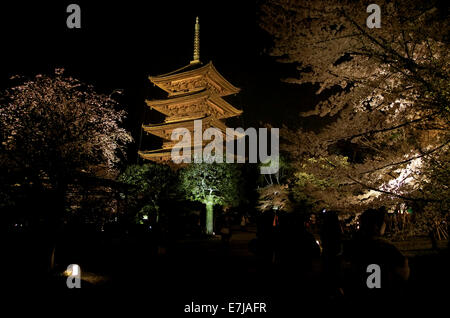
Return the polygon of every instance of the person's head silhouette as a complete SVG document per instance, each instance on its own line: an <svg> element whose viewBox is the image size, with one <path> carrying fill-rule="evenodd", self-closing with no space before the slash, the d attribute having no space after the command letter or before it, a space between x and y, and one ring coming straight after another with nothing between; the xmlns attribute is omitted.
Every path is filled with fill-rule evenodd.
<svg viewBox="0 0 450 318"><path fill-rule="evenodd" d="M383 235L386 227L385 219L386 213L383 209L369 209L361 214L360 219L360 233L366 237L374 237Z"/></svg>

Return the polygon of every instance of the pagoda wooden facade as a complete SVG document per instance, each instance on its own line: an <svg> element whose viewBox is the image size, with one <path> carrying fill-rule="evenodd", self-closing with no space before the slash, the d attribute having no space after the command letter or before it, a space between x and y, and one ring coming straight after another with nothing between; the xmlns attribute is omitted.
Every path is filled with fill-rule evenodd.
<svg viewBox="0 0 450 318"><path fill-rule="evenodd" d="M164 123L144 125L142 127L146 132L163 139L163 144L161 149L146 151L139 151L139 155L144 159L161 162L167 162L171 160L171 153L172 149L178 141L171 141L172 131L177 128L186 128L193 134L195 120L202 120L202 131L212 126L221 130L225 139L225 131L227 127L224 122L227 118L238 116L243 112L234 107L221 97L238 93L240 89L232 85L219 73L211 62L205 65L200 62L199 45L199 24L197 18L195 27L194 50L194 59L188 65L169 73L157 76L150 76L149 79L152 83L168 93L168 98L160 100L146 100L146 105L166 116ZM203 147L208 141L195 144L192 137L192 147Z"/></svg>

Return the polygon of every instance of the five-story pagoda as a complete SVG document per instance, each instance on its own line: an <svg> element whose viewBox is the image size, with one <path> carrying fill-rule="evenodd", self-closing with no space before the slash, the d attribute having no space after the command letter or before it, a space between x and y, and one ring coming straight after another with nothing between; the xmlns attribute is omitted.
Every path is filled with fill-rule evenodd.
<svg viewBox="0 0 450 318"><path fill-rule="evenodd" d="M167 162L171 160L171 152L177 141L171 141L172 131L177 128L187 128L193 136L194 120L202 120L202 129L204 130L210 127L220 129L225 137L226 124L225 126L224 119L240 115L242 111L237 109L223 99L224 96L238 93L240 89L232 85L217 71L211 61L205 65L200 62L200 48L199 37L200 29L198 17L196 17L193 60L187 65L172 72L157 76L149 76L150 81L168 93L168 98L160 100L146 100L146 104L166 116L164 122L159 124L151 124L142 126L145 131L163 139L163 144L161 149L146 151L139 151L139 155L145 159L160 162ZM191 147L203 147L206 142L196 144L192 141Z"/></svg>

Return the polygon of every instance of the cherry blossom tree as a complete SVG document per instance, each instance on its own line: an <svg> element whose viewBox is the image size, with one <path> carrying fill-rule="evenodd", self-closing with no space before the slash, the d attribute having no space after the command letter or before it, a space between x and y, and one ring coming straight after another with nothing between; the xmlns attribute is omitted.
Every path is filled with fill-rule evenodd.
<svg viewBox="0 0 450 318"><path fill-rule="evenodd" d="M331 123L315 131L285 127L281 132L285 148L296 162L297 170L294 180L297 194L305 196L315 204L342 210L360 210L369 205L396 205L398 201L434 203L445 201L442 207L448 206L448 170L442 169L448 165L450 84L449 77L448 12L441 7L442 1L410 1L398 0L377 2L381 9L381 28L370 29L366 25L368 2L344 0L268 1L262 5L261 26L273 36L274 46L271 54L278 57L280 62L296 63L299 73L299 78L286 78L287 82L299 84L313 83L316 87L319 101L312 110L299 114L308 117L329 117ZM429 187L445 190L430 192Z"/></svg>
<svg viewBox="0 0 450 318"><path fill-rule="evenodd" d="M52 212L51 219L55 220L62 216L65 193L69 184L79 174L99 175L112 177L116 175L120 159L125 157L126 145L133 140L131 135L120 125L125 116L125 112L119 109L118 103L109 96L95 92L92 86L86 85L75 79L64 75L62 69L57 69L54 75L39 75L27 80L17 77L12 79L21 83L3 92L0 102L0 112L1 164L15 177L22 176L20 180L15 180L18 186L32 185L33 190L51 193L52 200L46 203L45 209Z"/></svg>

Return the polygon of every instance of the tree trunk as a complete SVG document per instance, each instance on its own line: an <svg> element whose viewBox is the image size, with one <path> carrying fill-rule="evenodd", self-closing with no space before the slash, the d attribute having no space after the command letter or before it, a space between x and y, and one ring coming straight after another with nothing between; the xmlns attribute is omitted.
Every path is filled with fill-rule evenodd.
<svg viewBox="0 0 450 318"><path fill-rule="evenodd" d="M206 234L208 235L212 235L213 233L213 204L212 200L208 200L210 201L206 202Z"/></svg>
<svg viewBox="0 0 450 318"><path fill-rule="evenodd" d="M53 246L50 258L49 271L52 272L55 268L55 258L56 246Z"/></svg>
<svg viewBox="0 0 450 318"><path fill-rule="evenodd" d="M60 229L64 215L65 201L65 196L67 188L67 182L58 182L56 189L53 192L50 198L50 203L48 207L47 217L46 224L47 229L46 230L48 249L49 253L47 257L47 267L49 271L53 271L55 267L55 261L56 247L58 244L58 233Z"/></svg>

